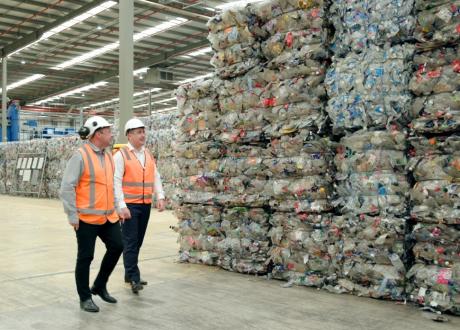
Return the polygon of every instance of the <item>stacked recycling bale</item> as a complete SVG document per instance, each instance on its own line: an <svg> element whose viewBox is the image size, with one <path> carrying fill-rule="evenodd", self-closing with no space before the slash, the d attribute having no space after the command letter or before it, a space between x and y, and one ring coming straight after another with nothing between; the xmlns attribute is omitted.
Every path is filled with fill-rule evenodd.
<svg viewBox="0 0 460 330"><path fill-rule="evenodd" d="M47 154L47 160L44 173L44 187L42 196L46 196L48 198L59 198L59 192L63 174L68 161L79 147L84 143L77 135L73 136L46 140L41 140L44 147L42 150L46 150ZM41 149L35 149L38 151Z"/></svg>
<svg viewBox="0 0 460 330"><path fill-rule="evenodd" d="M415 0L334 0L330 9L330 16L336 31L332 44L332 49L336 55L341 57L345 56L351 52L359 53L367 50L370 45L375 45L382 46L387 43L400 43L410 39L412 35L415 25L415 18L412 14Z"/></svg>
<svg viewBox="0 0 460 330"><path fill-rule="evenodd" d="M249 9L259 22L259 27L256 32L260 39L267 68L259 69L260 79L250 78L260 90L250 87L258 102L252 105L253 109L242 109L244 114L261 113L264 121L263 134L268 143L269 156L263 161L268 182L271 191L270 202L271 215L270 222L273 227L270 231L271 242L270 257L273 277L286 280L295 284L321 287L327 278L335 275L335 250L334 245L337 240L337 231L331 226L332 164L331 144L324 130L326 125L324 80L329 53L327 48L328 34L326 14L329 1L284 1L274 0L254 4Z"/></svg>
<svg viewBox="0 0 460 330"><path fill-rule="evenodd" d="M214 80L208 80L182 86L176 92L179 113L178 126L178 132L174 149L180 175L177 179L178 191L178 205L175 211L180 223L175 228L179 235L178 241L180 245L180 260L184 262L201 263L212 265L217 265L219 261L218 244L223 238L220 227L222 208L215 202L216 196L215 179L217 175L217 159L222 156L222 149L211 140L217 133L213 123L208 118L214 118L218 111L217 96L213 87Z"/></svg>
<svg viewBox="0 0 460 330"><path fill-rule="evenodd" d="M404 237L406 226L407 201L409 186L405 170L407 160L405 153L407 139L404 127L409 122L411 95L408 87L411 73L413 46L406 44L397 44L408 40L414 28L415 19L411 14L414 1L387 1L361 0L357 1L334 1L331 7L331 16L336 32L332 48L335 53L325 81L329 98L327 111L331 119L334 133L342 137L338 146L335 161L337 167L336 186L338 197L335 204L340 215L333 219L333 224L342 234L338 257L341 269L337 286L330 285L325 288L334 292L345 292L377 298L404 299L405 269Z"/></svg>
<svg viewBox="0 0 460 330"><path fill-rule="evenodd" d="M460 315L460 128L460 46L460 1L430 1L418 0L417 5L417 22L416 35L418 52L414 59L414 73L410 86L412 91L416 96L412 108L413 120L411 124L412 131L410 157L410 169L416 182L411 192L411 215L415 224L409 237L413 245L415 263L408 273L408 291L410 299L422 305L443 311L448 311Z"/></svg>
<svg viewBox="0 0 460 330"><path fill-rule="evenodd" d="M220 265L225 269L248 273L265 273L267 269L267 263L269 248L269 216L268 203L273 190L267 177L268 168L266 161L270 156L266 147L267 141L263 133L263 128L266 123L261 110L262 99L267 83L258 67L243 76L223 81L216 86L220 113L216 122L219 133L216 139L220 146L225 146L225 157L219 160L219 203L225 207L222 216L222 231L225 237L220 244Z"/></svg>
<svg viewBox="0 0 460 330"><path fill-rule="evenodd" d="M171 210L173 207L178 174L179 169L173 151L172 145L175 140L177 132L176 124L177 120L177 112L173 112L171 113L163 113L153 114L149 117L145 119L148 125L146 147L149 149L156 160L157 169L161 175L162 183L165 194L166 208Z"/></svg>
<svg viewBox="0 0 460 330"><path fill-rule="evenodd" d="M337 287L332 289L375 298L402 299L404 292L404 280L405 268L403 262L405 256L404 247L406 200L409 185L404 171L407 161L405 153L406 145L406 133L396 130L359 131L342 138L335 158L337 169L337 193L339 197L337 204L342 215L334 218L333 223L342 232L341 253L341 272Z"/></svg>
<svg viewBox="0 0 460 330"><path fill-rule="evenodd" d="M257 23L250 15L247 7L235 9L228 9L209 20L207 25L209 30L208 38L214 51L214 54L211 60L211 64L216 68L216 74L223 78L228 78L237 76L245 73L260 63L260 45L254 33Z"/></svg>

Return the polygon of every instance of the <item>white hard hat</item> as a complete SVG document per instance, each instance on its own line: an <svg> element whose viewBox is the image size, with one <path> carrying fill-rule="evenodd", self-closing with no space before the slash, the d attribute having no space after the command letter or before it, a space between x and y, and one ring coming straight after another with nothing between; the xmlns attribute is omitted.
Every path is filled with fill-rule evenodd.
<svg viewBox="0 0 460 330"><path fill-rule="evenodd" d="M88 138L92 136L97 129L107 127L111 127L112 125L107 120L100 116L93 116L89 118L85 122L84 126L88 128L89 130Z"/></svg>
<svg viewBox="0 0 460 330"><path fill-rule="evenodd" d="M137 118L133 118L129 120L128 120L125 125L125 129L124 131L126 136L128 132L128 131L132 129L139 128L144 128L145 126L143 122L139 119Z"/></svg>

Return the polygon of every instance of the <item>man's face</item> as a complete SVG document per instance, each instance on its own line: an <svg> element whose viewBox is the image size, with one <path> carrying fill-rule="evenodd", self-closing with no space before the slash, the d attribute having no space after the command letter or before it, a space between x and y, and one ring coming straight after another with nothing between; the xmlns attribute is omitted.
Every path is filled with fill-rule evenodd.
<svg viewBox="0 0 460 330"><path fill-rule="evenodd" d="M132 146L137 149L144 145L146 140L145 132L145 128L134 128L136 129L131 129L128 133L127 137Z"/></svg>
<svg viewBox="0 0 460 330"><path fill-rule="evenodd" d="M106 127L101 129L95 134L98 134L98 137L103 148L105 148L109 146L111 144L113 136L111 127Z"/></svg>

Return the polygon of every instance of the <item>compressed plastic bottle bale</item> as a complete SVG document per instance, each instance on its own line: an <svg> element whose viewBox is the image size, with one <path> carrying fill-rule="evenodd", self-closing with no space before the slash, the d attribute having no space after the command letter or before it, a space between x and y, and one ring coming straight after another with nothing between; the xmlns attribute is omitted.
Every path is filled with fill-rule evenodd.
<svg viewBox="0 0 460 330"><path fill-rule="evenodd" d="M232 112L220 116L219 121L219 130L224 131L222 132L229 131L234 129L255 130L261 130L264 126L268 124L264 117L264 113L258 109L249 109L242 113Z"/></svg>
<svg viewBox="0 0 460 330"><path fill-rule="evenodd" d="M247 109L256 108L262 108L262 101L261 101L264 90L260 88L250 90L249 92L245 90L238 94L231 96L219 96L219 106L222 113L231 112L242 112Z"/></svg>
<svg viewBox="0 0 460 330"><path fill-rule="evenodd" d="M418 136L412 137L408 139L410 143L411 147L409 153L411 157L416 157L428 155L439 154L452 154L460 149L460 136L457 134L450 135L441 135L425 137L426 136Z"/></svg>
<svg viewBox="0 0 460 330"><path fill-rule="evenodd" d="M415 19L412 14L414 4L414 0L361 0L354 1L340 0L338 1L333 1L330 10L330 16L335 29L335 37L332 43L332 50L339 56L343 56L352 51L357 52L365 51L368 46L375 45L382 45L388 42L395 43L400 43L410 39L415 27Z"/></svg>
<svg viewBox="0 0 460 330"><path fill-rule="evenodd" d="M338 280L338 287L342 289L342 292L347 292L355 295L375 298L379 299L404 300L405 284L405 275L398 272L398 268L392 265L375 265L363 263L355 263L351 261L344 264L343 273L345 277Z"/></svg>
<svg viewBox="0 0 460 330"><path fill-rule="evenodd" d="M460 1L456 0L450 1L416 1L417 17L417 26L414 34L416 39L422 44L418 45L423 49L430 49L439 47L443 45L459 43L460 37L459 29L460 17Z"/></svg>
<svg viewBox="0 0 460 330"><path fill-rule="evenodd" d="M217 99L213 97L203 97L205 98L193 99L178 99L178 108L183 115L196 114L200 113L201 111L205 111L209 112L214 111L218 112L218 106Z"/></svg>
<svg viewBox="0 0 460 330"><path fill-rule="evenodd" d="M238 26L247 25L249 22L250 14L247 8L237 8L236 9L230 8L225 10L221 13L213 17L208 21L207 26L211 34L212 33L216 33L224 30L229 27L234 26Z"/></svg>
<svg viewBox="0 0 460 330"><path fill-rule="evenodd" d="M191 135L198 131L213 130L217 129L219 122L219 114L214 112L202 112L196 115L194 114L183 116L178 122L178 126L182 133L188 133Z"/></svg>
<svg viewBox="0 0 460 330"><path fill-rule="evenodd" d="M292 118L286 122L281 121L264 127L263 130L264 133L267 138L278 138L283 135L292 134L299 131L309 129L316 133L324 129L326 125L327 118L325 114L321 112L317 112L309 116L305 116L300 119Z"/></svg>
<svg viewBox="0 0 460 330"><path fill-rule="evenodd" d="M223 132L217 137L218 141L229 144L234 143L245 143L243 144L252 143L262 143L265 141L265 137L262 132L263 131L259 130L232 129L234 130Z"/></svg>
<svg viewBox="0 0 460 330"><path fill-rule="evenodd" d="M226 146L219 142L210 140L212 141L208 141L200 143L193 142L185 143L178 143L176 142L171 145L174 150L176 158L185 158L189 159L202 158L213 159L222 157L226 152Z"/></svg>
<svg viewBox="0 0 460 330"><path fill-rule="evenodd" d="M302 130L294 135L284 135L277 139L272 139L270 142L269 149L273 155L277 155L279 157L293 157L303 153L310 154L314 157L320 157L320 153L330 153L327 151L332 150L333 145L329 139L320 137L310 130Z"/></svg>
<svg viewBox="0 0 460 330"><path fill-rule="evenodd" d="M242 76L237 77L230 79L220 80L218 84L215 84L215 90L219 97L219 98L232 96L235 95L240 94L244 91L251 91L254 89L260 89L265 87L269 82L264 74L265 69L261 67L256 67L249 72Z"/></svg>
<svg viewBox="0 0 460 330"><path fill-rule="evenodd" d="M407 132L400 130L393 126L391 130L375 130L369 131L365 130L357 131L342 138L338 147L341 149L341 152L349 150L349 152L354 153L366 152L372 150L387 150L404 151L406 148L406 144Z"/></svg>
<svg viewBox="0 0 460 330"><path fill-rule="evenodd" d="M252 57L240 62L227 66L222 67L215 70L217 75L222 78L226 79L242 75L249 71L260 63L260 59L255 57Z"/></svg>
<svg viewBox="0 0 460 330"><path fill-rule="evenodd" d="M237 194L223 194L221 193L214 197L216 202L219 205L230 207L244 206L249 207L265 207L269 204L270 196L262 194L255 194L251 195L241 194L235 195Z"/></svg>
<svg viewBox="0 0 460 330"><path fill-rule="evenodd" d="M222 215L222 229L227 237L250 238L260 240L267 240L268 237L269 225L268 219L269 215L265 210L261 209L253 208L238 207L234 208L225 209Z"/></svg>
<svg viewBox="0 0 460 330"><path fill-rule="evenodd" d="M407 164L407 158L405 153L406 145L406 136L405 132L396 130L390 131L359 131L342 138L336 149L335 164L338 170L341 174L367 172L371 173L375 171L392 170L404 172Z"/></svg>
<svg viewBox="0 0 460 330"><path fill-rule="evenodd" d="M338 195L342 197L343 210L357 214L364 213L368 213L375 214L380 212L394 214L400 214L404 213L405 201L406 194L409 189L409 185L404 175L397 175L390 171L383 171L372 174L362 173L352 173L344 180L339 182L336 188ZM357 206L356 210L353 206Z"/></svg>
<svg viewBox="0 0 460 330"><path fill-rule="evenodd" d="M325 45L327 38L327 31L319 30L302 30L300 31L292 31L284 33L278 33L273 35L262 43L261 49L265 57L270 61L267 67L275 68L281 65L293 65L304 63L308 63L308 65L312 67L319 66L322 62L329 58L329 53Z"/></svg>
<svg viewBox="0 0 460 330"><path fill-rule="evenodd" d="M414 176L417 181L435 180L444 180L452 182L460 181L460 151L456 154L436 155L428 156L424 158L418 159L416 164L414 165L412 169Z"/></svg>
<svg viewBox="0 0 460 330"><path fill-rule="evenodd" d="M368 48L360 54L351 53L344 59L336 58L326 76L325 83L329 97L327 111L333 123L334 130L338 133L348 130L353 130L370 127L381 128L387 127L394 122L405 126L409 120L408 116L412 97L408 88L411 71L411 61L414 48L410 45L390 47L386 49L373 46Z"/></svg>
<svg viewBox="0 0 460 330"><path fill-rule="evenodd" d="M198 192L194 191L192 192L179 189L178 190L178 194L177 198L179 203L193 204L212 205L217 205L216 198L217 200L217 194L212 192Z"/></svg>
<svg viewBox="0 0 460 330"><path fill-rule="evenodd" d="M405 151L380 149L371 149L367 151L357 152L351 149L339 147L337 152L335 161L338 172L342 173L363 172L371 172L383 170L387 170L404 168L407 164L407 157Z"/></svg>
<svg viewBox="0 0 460 330"><path fill-rule="evenodd" d="M226 237L219 245L220 257L220 266L226 269L246 273L261 273L266 271L266 266L265 262L267 258L269 242L268 238L269 224L268 219L269 215L264 209L258 208L234 207L225 209L222 215L222 229Z"/></svg>
<svg viewBox="0 0 460 330"><path fill-rule="evenodd" d="M422 96L415 98L412 107L412 117L416 118L412 124L412 128L418 133L440 132L451 133L455 131L458 126L458 115L460 107L460 99L457 91L450 93L443 93L426 96ZM445 120L445 125L435 125L438 122Z"/></svg>
<svg viewBox="0 0 460 330"><path fill-rule="evenodd" d="M247 61L249 59L257 59L260 55L260 44L256 43L256 44L249 46L243 47L240 43L225 49L217 51L213 56L210 63L216 68L223 68L233 66L233 65Z"/></svg>
<svg viewBox="0 0 460 330"><path fill-rule="evenodd" d="M324 25L325 9L323 6L314 8L299 10L292 11L285 13L270 20L262 26L262 29L266 31L267 36L276 34L277 33L283 33L291 31L309 30L310 29L315 30L321 29Z"/></svg>
<svg viewBox="0 0 460 330"><path fill-rule="evenodd" d="M460 185L446 180L432 180L424 182L417 182L411 191L411 200L413 204L411 212L412 217L421 221L431 223L437 223L441 221L448 224L457 224L460 213L459 209L460 203Z"/></svg>
<svg viewBox="0 0 460 330"><path fill-rule="evenodd" d="M224 49L230 47L234 45L239 44L243 46L249 46L253 45L256 41L255 37L248 27L249 26L233 26L225 28L223 31L219 31L208 35L208 39L213 49Z"/></svg>
<svg viewBox="0 0 460 330"><path fill-rule="evenodd" d="M287 79L280 81L278 86L274 85L270 91L263 94L263 107L271 107L284 104L307 101L312 97L323 97L327 94L322 84L325 77L324 72L318 72L317 75Z"/></svg>
<svg viewBox="0 0 460 330"><path fill-rule="evenodd" d="M201 205L183 204L176 208L174 212L179 221L179 226L174 229L181 234L188 234L195 233L193 234L205 233L214 236L218 236L220 230L210 232L208 228L213 227L218 224L220 228L222 209L218 207ZM182 231L186 229L186 232Z"/></svg>
<svg viewBox="0 0 460 330"><path fill-rule="evenodd" d="M311 176L320 175L325 175L330 171L332 155L324 154L302 154L302 156L293 157L271 158L263 160L263 162L267 167L266 173L269 177L278 178L286 178Z"/></svg>
<svg viewBox="0 0 460 330"><path fill-rule="evenodd" d="M282 179L275 179L272 184L274 197L278 199L307 199L311 200L322 199L326 199L330 196L332 189L330 181L322 176L308 176L310 177Z"/></svg>
<svg viewBox="0 0 460 330"><path fill-rule="evenodd" d="M273 263L273 268L272 275L276 278L284 279L298 285L314 286L321 287L324 282L325 278L335 273L336 263L335 265L336 253L335 243L340 239L339 232L331 224L331 215L327 214L285 213L275 212L270 220L273 226L270 232L271 239L274 245L270 251L270 258Z"/></svg>
<svg viewBox="0 0 460 330"><path fill-rule="evenodd" d="M180 143L185 142L191 142L196 141L194 142L202 143L208 141L214 136L218 135L219 131L217 130L212 130L208 129L210 130L192 130L188 132L181 132L181 131L177 134L176 141Z"/></svg>
<svg viewBox="0 0 460 330"><path fill-rule="evenodd" d="M218 173L207 173L203 174L189 177L182 177L177 180L178 187L186 191L214 192L218 193L218 186L217 188L218 183L219 175Z"/></svg>
<svg viewBox="0 0 460 330"><path fill-rule="evenodd" d="M455 314L460 316L460 296L459 292L460 284L460 263L456 263L449 267L443 267L436 265L426 265L418 263L411 268L407 274L409 280L407 288L410 300L424 306L430 307L434 309Z"/></svg>
<svg viewBox="0 0 460 330"><path fill-rule="evenodd" d="M221 237L217 237L206 235L199 234L201 235L196 235L180 236L178 240L180 248L179 253L179 260L182 262L197 263L201 263L209 265L217 265L218 261L218 244L222 239Z"/></svg>
<svg viewBox="0 0 460 330"><path fill-rule="evenodd" d="M460 262L460 249L459 245L460 239L460 230L454 226L442 224L430 224L418 223L414 228L410 236L416 241L413 251L416 261L417 262L428 264L434 264L443 267L450 267L455 263Z"/></svg>
<svg viewBox="0 0 460 330"><path fill-rule="evenodd" d="M334 218L334 222L341 232L343 240L343 246L341 250L344 256L344 260L352 260L357 262L388 265L392 265L398 267L398 271L404 273L405 271L404 265L401 260L404 258L404 243L406 222L405 218L389 216L383 217L368 216L363 214L358 216L350 214Z"/></svg>
<svg viewBox="0 0 460 330"><path fill-rule="evenodd" d="M416 55L414 59L414 63L417 67L417 71L415 72L410 84L410 88L415 94L420 95L414 101L412 108L412 114L415 119L411 122L411 128L417 133L423 134L436 133L449 133L456 132L460 126L460 100L457 95L460 88L460 71L459 46L455 47L444 47Z"/></svg>
<svg viewBox="0 0 460 330"><path fill-rule="evenodd" d="M307 117L312 117L314 118L321 114L325 108L324 103L318 98L317 98L303 102L293 103L289 103L284 105L276 106L270 109L270 111L263 111L263 117L267 122L275 124L280 123L287 122L292 119L301 119Z"/></svg>
<svg viewBox="0 0 460 330"><path fill-rule="evenodd" d="M411 199L413 206L411 211L412 217L428 223L442 221L449 224L454 224L458 222L460 199L460 186L458 183L460 179L460 163L459 154L453 154L439 155L434 154L422 156L421 158L415 157L410 165L410 169L413 173L414 177L417 181L411 191Z"/></svg>
<svg viewBox="0 0 460 330"><path fill-rule="evenodd" d="M181 100L185 98L194 99L203 98L213 94L215 89L214 85L216 82L219 83L219 79L213 78L208 78L210 79L199 80L192 83L182 84L184 85L179 86L175 93Z"/></svg>
<svg viewBox="0 0 460 330"><path fill-rule="evenodd" d="M425 95L455 92L460 90L460 47L454 48L445 48L430 52L423 53L414 57L414 63L418 68L410 83L410 88L412 92L417 95Z"/></svg>
<svg viewBox="0 0 460 330"><path fill-rule="evenodd" d="M328 5L329 1L325 0L270 0L266 1L253 3L248 7L249 12L254 15L261 19L262 21L267 22L283 14L295 11L302 10L308 11L317 8L323 8Z"/></svg>
<svg viewBox="0 0 460 330"><path fill-rule="evenodd" d="M333 208L331 201L328 199L315 199L317 200L309 199L290 200L276 199L270 199L269 203L270 207L276 211L283 212L294 212L298 213L307 212L311 212L318 213L331 211Z"/></svg>

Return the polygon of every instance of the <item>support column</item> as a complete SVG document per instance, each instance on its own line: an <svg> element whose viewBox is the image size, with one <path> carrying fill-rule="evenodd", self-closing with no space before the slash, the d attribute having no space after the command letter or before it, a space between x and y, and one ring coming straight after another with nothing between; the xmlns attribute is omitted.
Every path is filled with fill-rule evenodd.
<svg viewBox="0 0 460 330"><path fill-rule="evenodd" d="M119 107L119 134L117 143L126 143L127 141L124 131L125 124L133 115L133 87L134 83L133 72L133 44L134 16L134 1L124 0L119 1L119 39L120 43L119 54Z"/></svg>
<svg viewBox="0 0 460 330"><path fill-rule="evenodd" d="M3 57L2 60L2 137L1 141L3 142L7 142L7 57Z"/></svg>

